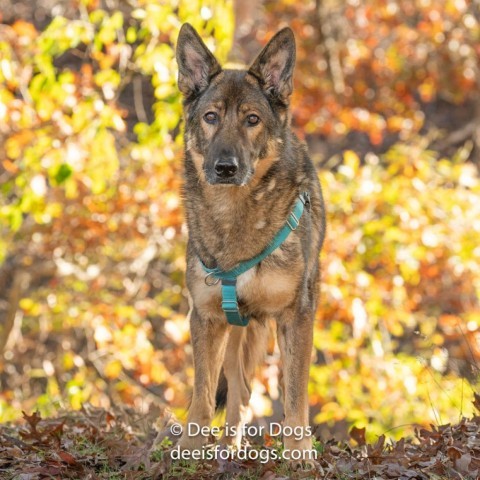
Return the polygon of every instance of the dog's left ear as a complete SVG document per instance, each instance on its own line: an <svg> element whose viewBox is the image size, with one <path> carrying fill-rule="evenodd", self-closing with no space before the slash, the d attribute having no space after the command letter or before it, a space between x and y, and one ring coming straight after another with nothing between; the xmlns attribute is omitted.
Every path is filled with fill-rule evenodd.
<svg viewBox="0 0 480 480"><path fill-rule="evenodd" d="M180 30L176 50L176 56L179 69L178 82L179 89L183 93L185 97L202 92L208 85L212 77L221 71L221 67L214 56L208 49L194 28L190 24L185 23Z"/></svg>
<svg viewBox="0 0 480 480"><path fill-rule="evenodd" d="M260 53L248 71L260 81L262 86L269 96L279 98L286 106L293 89L293 73L295 62L295 40L294 35L291 29L287 27L278 32L269 42Z"/></svg>

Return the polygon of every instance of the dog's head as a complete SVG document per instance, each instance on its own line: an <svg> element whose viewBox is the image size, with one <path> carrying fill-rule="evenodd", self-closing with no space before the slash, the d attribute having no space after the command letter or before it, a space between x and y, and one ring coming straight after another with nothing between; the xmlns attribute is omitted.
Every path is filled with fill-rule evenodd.
<svg viewBox="0 0 480 480"><path fill-rule="evenodd" d="M184 105L186 116L186 148L200 178L213 185L247 185L257 172L266 170L260 165L275 162L282 134L289 125L288 108L289 98L292 92L292 78L295 60L295 41L291 29L286 28L277 33L261 52L248 70L223 70L191 25L183 24L178 38L176 55L179 68L178 85L184 97Z"/></svg>

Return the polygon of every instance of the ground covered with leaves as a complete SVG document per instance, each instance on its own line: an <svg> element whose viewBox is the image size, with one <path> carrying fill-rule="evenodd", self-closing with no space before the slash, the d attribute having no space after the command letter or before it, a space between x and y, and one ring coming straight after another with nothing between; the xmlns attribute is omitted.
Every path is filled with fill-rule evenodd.
<svg viewBox="0 0 480 480"><path fill-rule="evenodd" d="M403 438L398 441L387 441L383 435L373 443L366 442L366 429L352 428L351 435L352 445L331 440L324 442L316 439L314 446L319 455L317 465L313 470L292 471L284 461L239 461L215 459L193 462L171 460L172 442L166 438L158 444L158 436L150 420L131 411L110 411L90 407L53 418L42 419L38 413L24 414L24 421L18 424L0 426L0 479L8 480L73 479L130 479L134 480L182 478L186 479L219 478L263 479L268 480L295 478L350 479L478 479L480 474L480 416L476 415L469 419L463 418L457 423L416 430L414 438ZM248 448L259 451L267 449L281 451L281 445L266 437L263 442L249 444ZM475 395L475 406L478 412L480 396Z"/></svg>

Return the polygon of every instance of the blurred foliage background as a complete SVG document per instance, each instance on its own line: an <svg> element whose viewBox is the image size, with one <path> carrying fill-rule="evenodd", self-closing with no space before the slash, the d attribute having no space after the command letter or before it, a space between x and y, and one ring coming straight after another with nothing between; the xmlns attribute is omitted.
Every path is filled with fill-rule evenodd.
<svg viewBox="0 0 480 480"><path fill-rule="evenodd" d="M181 102L176 86L175 40L182 22L192 22L221 61L248 63L273 33L286 24L296 31L298 54L293 104L294 128L309 146L325 191L328 210L328 235L322 258L322 295L315 330L315 351L310 388L312 420L323 437L342 436L354 424L368 427L369 433L397 436L410 432L415 425L451 422L471 412L472 391L477 389L480 352L480 0L453 0L332 0L235 2L215 0L40 0L0 1L0 422L12 420L37 407L46 416L62 408L80 408L85 401L103 407L126 405L147 413L168 406L183 416L193 376L184 279L185 232L180 195L182 169ZM279 354L272 342L265 366L260 369L253 388L252 407L257 416L282 418L277 383Z"/></svg>

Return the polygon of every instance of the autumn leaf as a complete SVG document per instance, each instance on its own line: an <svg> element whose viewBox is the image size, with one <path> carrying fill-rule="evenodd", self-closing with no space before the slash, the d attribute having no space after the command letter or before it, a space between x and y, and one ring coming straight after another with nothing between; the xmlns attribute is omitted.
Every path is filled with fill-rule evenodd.
<svg viewBox="0 0 480 480"><path fill-rule="evenodd" d="M359 446L362 446L366 444L366 437L365 439L366 429L364 428L357 428L355 425L350 431L350 436L352 439L356 441Z"/></svg>

